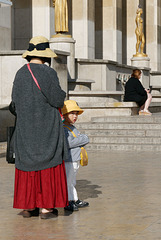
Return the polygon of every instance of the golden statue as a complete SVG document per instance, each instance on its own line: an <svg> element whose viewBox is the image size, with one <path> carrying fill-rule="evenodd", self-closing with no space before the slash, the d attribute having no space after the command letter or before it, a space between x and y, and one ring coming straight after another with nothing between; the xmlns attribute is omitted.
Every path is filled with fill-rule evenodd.
<svg viewBox="0 0 161 240"><path fill-rule="evenodd" d="M68 32L68 9L67 0L53 0L53 5L55 8L55 31L57 34L61 34L67 32Z"/></svg>
<svg viewBox="0 0 161 240"><path fill-rule="evenodd" d="M135 31L137 43L136 41L136 54L132 56L137 57L148 57L146 56L148 55L143 52L145 43L145 39L143 31L143 18L142 20L141 16L143 12L142 8L138 7L136 14L137 14L136 17L135 21L136 23L136 27ZM140 52L139 50L140 48Z"/></svg>

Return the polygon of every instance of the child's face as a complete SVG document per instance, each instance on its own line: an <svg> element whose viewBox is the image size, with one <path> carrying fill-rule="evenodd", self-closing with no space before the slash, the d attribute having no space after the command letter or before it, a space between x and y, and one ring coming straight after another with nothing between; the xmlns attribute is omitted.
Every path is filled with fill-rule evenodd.
<svg viewBox="0 0 161 240"><path fill-rule="evenodd" d="M78 112L77 111L73 111L69 113L64 115L65 121L65 122L69 124L73 124L77 121L78 117Z"/></svg>

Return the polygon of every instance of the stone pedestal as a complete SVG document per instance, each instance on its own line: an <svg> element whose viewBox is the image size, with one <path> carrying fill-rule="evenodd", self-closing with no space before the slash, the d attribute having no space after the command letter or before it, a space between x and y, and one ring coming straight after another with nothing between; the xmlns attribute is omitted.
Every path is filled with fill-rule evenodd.
<svg viewBox="0 0 161 240"><path fill-rule="evenodd" d="M147 55L147 57L135 57L134 55L132 59L131 57L131 65L140 69L141 71L142 69L142 74L140 80L144 87L145 88L149 88L150 84L150 77L149 73L150 69L150 59Z"/></svg>
<svg viewBox="0 0 161 240"><path fill-rule="evenodd" d="M56 36L52 36L52 38L50 40L50 48L53 50L57 50L62 51L68 53L67 60L68 76L68 80L75 79L75 40L67 35L54 35Z"/></svg>
<svg viewBox="0 0 161 240"><path fill-rule="evenodd" d="M56 55L57 53L57 58L53 58L51 63L51 67L56 71L58 76L61 88L67 93L68 91L68 81L67 76L68 78L67 60L68 55L61 51L57 50L55 50Z"/></svg>
<svg viewBox="0 0 161 240"><path fill-rule="evenodd" d="M148 57L132 57L131 60L131 65L139 68L144 68L147 67L145 68L150 68L150 58Z"/></svg>

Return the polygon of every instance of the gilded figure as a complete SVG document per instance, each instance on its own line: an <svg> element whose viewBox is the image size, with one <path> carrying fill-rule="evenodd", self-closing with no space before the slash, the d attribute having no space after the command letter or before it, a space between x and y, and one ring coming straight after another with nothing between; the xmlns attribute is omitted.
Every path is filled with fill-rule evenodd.
<svg viewBox="0 0 161 240"><path fill-rule="evenodd" d="M137 14L136 17L135 21L136 23L136 27L135 31L137 43L136 41L136 54L133 56L143 57L148 56L142 51L144 51L145 41L145 39L143 31L143 18L142 20L141 16L143 13L143 12L142 8L138 7L136 14Z"/></svg>
<svg viewBox="0 0 161 240"><path fill-rule="evenodd" d="M53 0L53 5L55 8L55 32L57 33L61 33L68 32L68 7L67 0Z"/></svg>

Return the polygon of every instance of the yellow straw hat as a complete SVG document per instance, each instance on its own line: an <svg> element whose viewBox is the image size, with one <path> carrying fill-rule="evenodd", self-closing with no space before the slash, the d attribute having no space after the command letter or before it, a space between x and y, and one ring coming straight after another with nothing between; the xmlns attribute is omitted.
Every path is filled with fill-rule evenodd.
<svg viewBox="0 0 161 240"><path fill-rule="evenodd" d="M23 53L22 57L25 58L28 56L34 56L38 57L53 58L58 56L50 49L49 42L50 41L46 38L42 36L36 36L31 39L29 43L29 47L26 52Z"/></svg>
<svg viewBox="0 0 161 240"><path fill-rule="evenodd" d="M61 110L63 115L67 114L68 113L73 111L77 111L79 116L81 113L82 115L83 111L78 105L76 102L77 101L71 100L66 100L64 103L64 105L62 109Z"/></svg>

